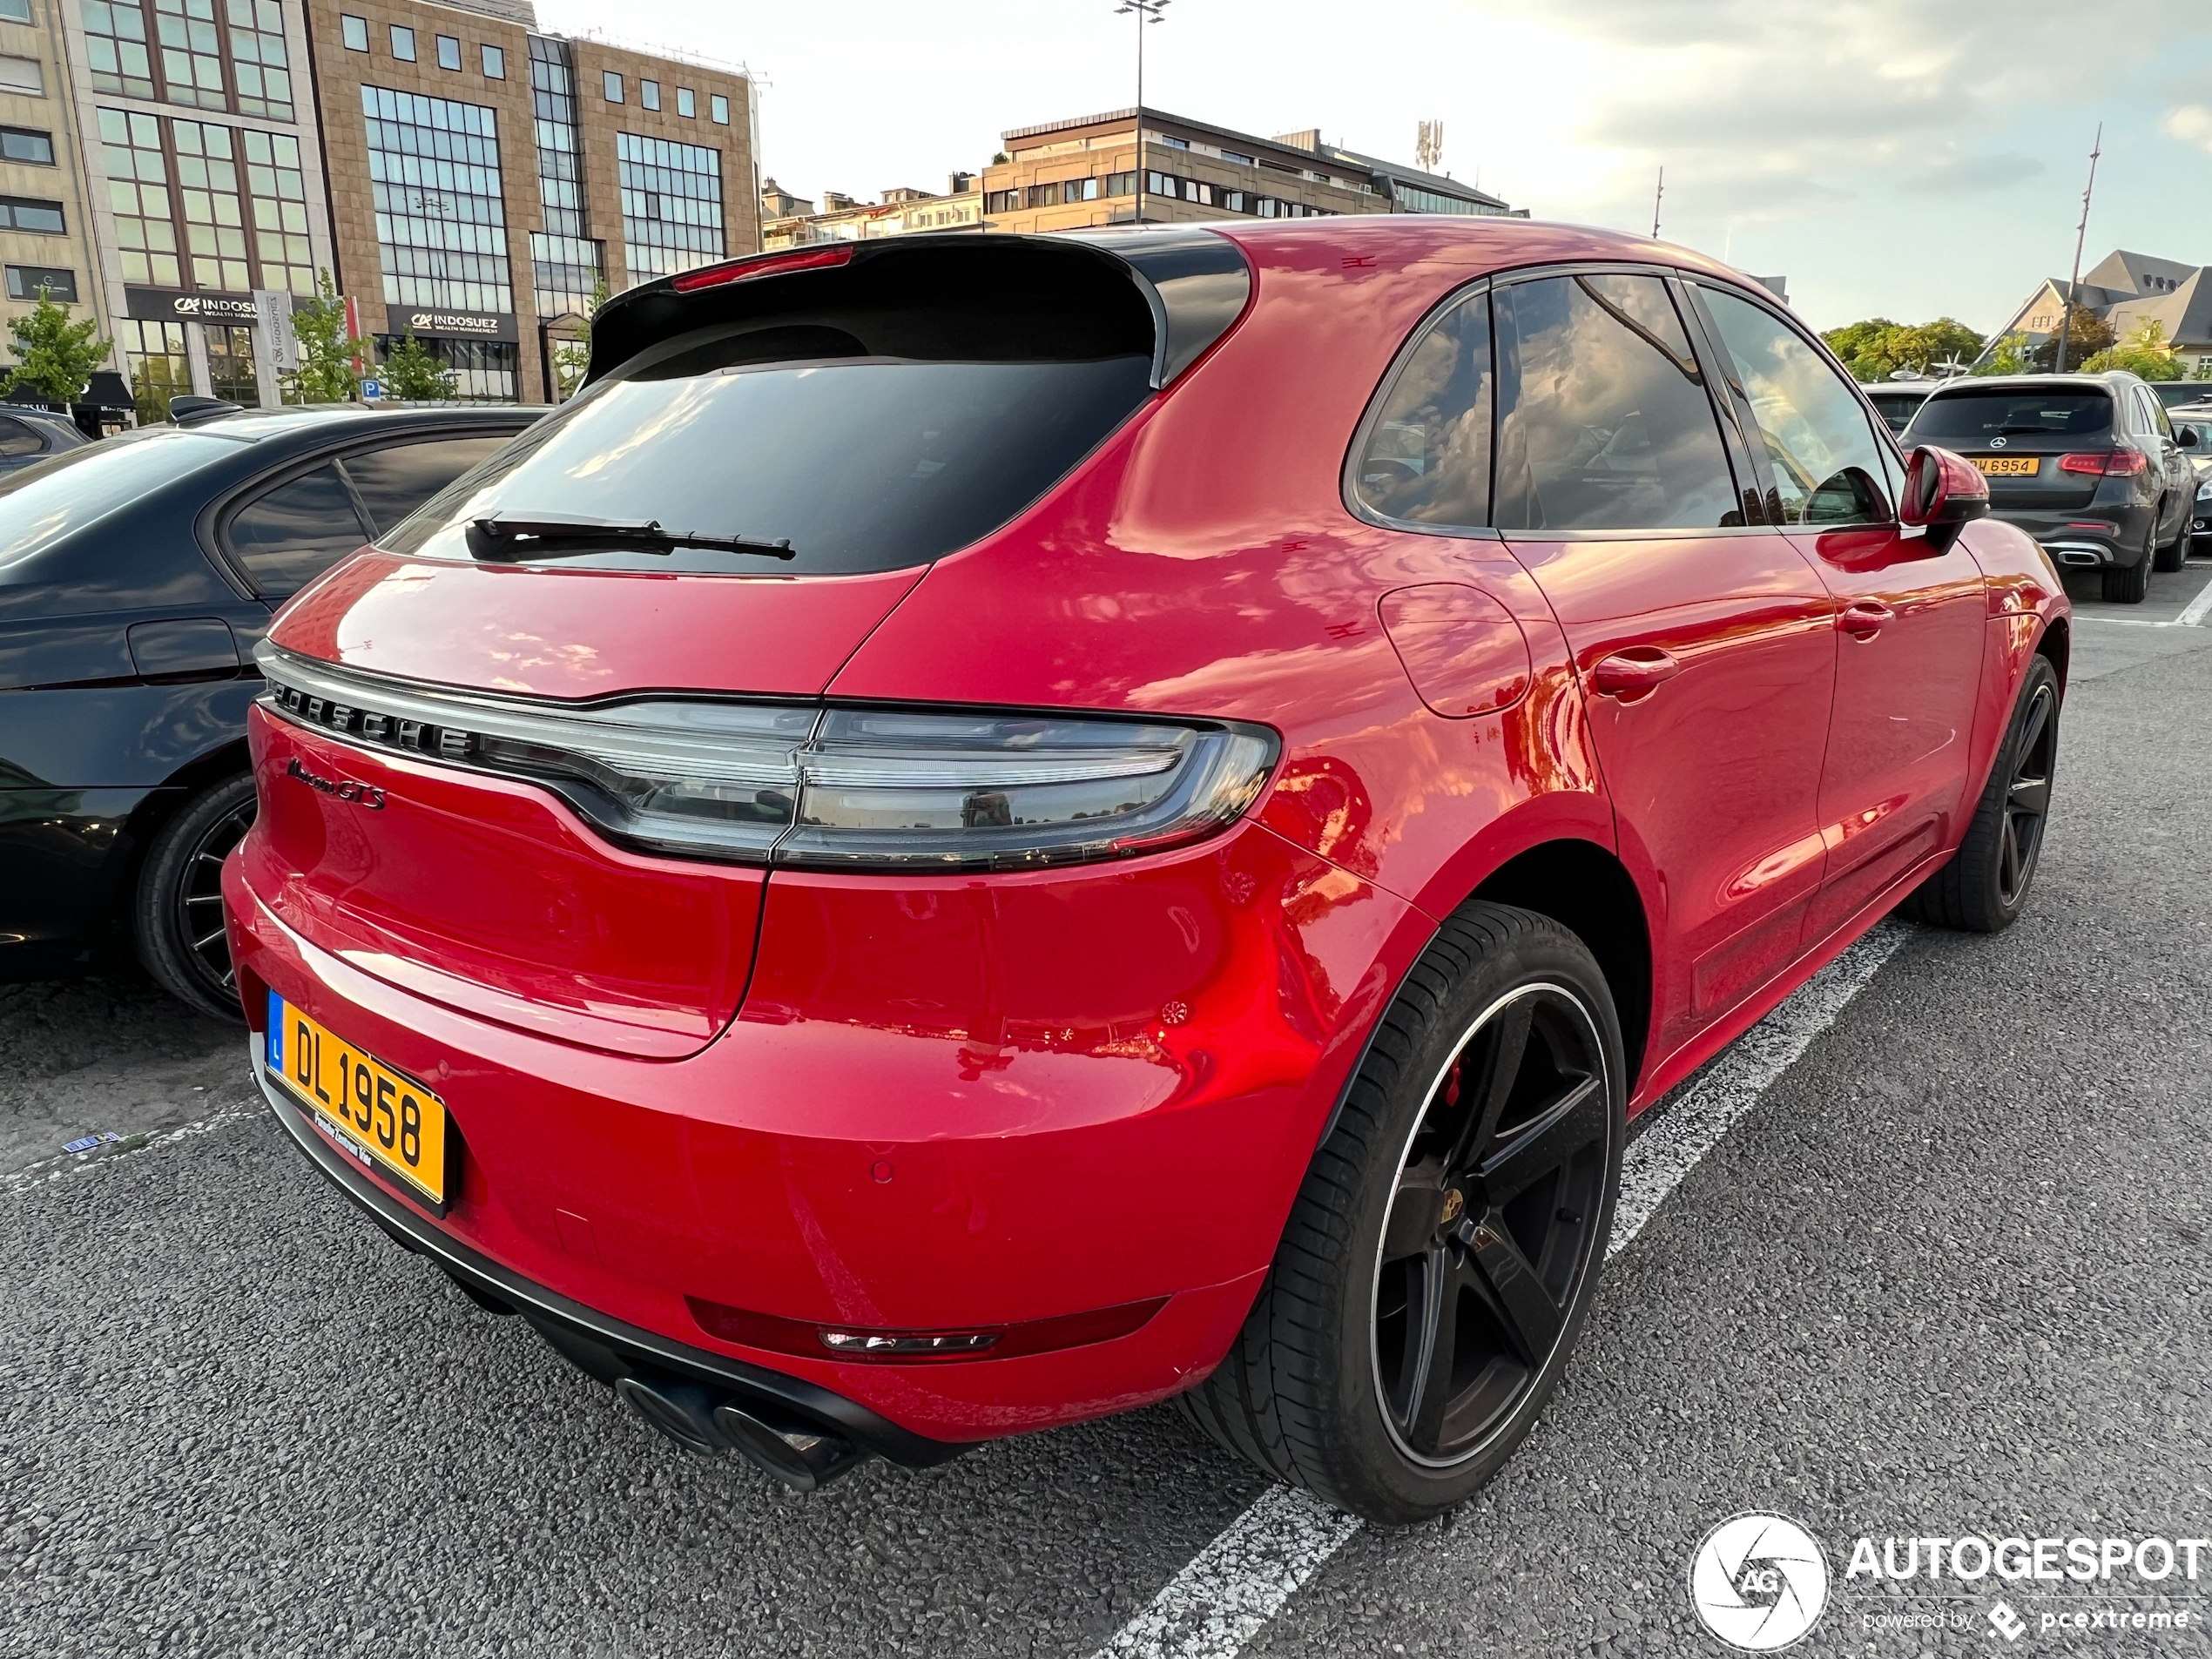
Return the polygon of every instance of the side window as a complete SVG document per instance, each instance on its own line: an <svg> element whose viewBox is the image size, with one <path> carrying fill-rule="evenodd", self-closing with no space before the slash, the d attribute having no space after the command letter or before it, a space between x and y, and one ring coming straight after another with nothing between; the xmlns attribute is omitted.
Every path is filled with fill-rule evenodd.
<svg viewBox="0 0 2212 1659"><path fill-rule="evenodd" d="M1662 279L1643 275L1575 275L1517 282L1493 296L1499 360L1498 435L1494 523L1503 530L1694 529L1741 524L1742 512L1715 415L1686 331Z"/></svg>
<svg viewBox="0 0 2212 1659"><path fill-rule="evenodd" d="M40 435L24 422L13 417L0 415L0 457L12 458L41 453L44 446Z"/></svg>
<svg viewBox="0 0 2212 1659"><path fill-rule="evenodd" d="M347 455L341 462L379 535L388 533L439 489L501 448L512 435L455 436L395 445Z"/></svg>
<svg viewBox="0 0 2212 1659"><path fill-rule="evenodd" d="M347 486L334 465L326 463L257 497L230 518L224 540L266 598L285 598L368 540Z"/></svg>
<svg viewBox="0 0 2212 1659"><path fill-rule="evenodd" d="M1371 428L1354 470L1354 488L1359 502L1381 516L1404 522L1454 527L1486 526L1489 521L1492 407L1492 345L1488 293L1485 291L1461 300L1433 325L1405 361Z"/></svg>
<svg viewBox="0 0 2212 1659"><path fill-rule="evenodd" d="M1703 288L1703 297L1752 411L1778 500L1777 521L1784 525L1889 523L1892 517L1881 452L1859 399L1829 364L1787 324L1763 307L1720 289Z"/></svg>
<svg viewBox="0 0 2212 1659"><path fill-rule="evenodd" d="M2171 438L2173 430L2166 407L2155 393L2146 389L2138 391L2151 421L2147 431Z"/></svg>

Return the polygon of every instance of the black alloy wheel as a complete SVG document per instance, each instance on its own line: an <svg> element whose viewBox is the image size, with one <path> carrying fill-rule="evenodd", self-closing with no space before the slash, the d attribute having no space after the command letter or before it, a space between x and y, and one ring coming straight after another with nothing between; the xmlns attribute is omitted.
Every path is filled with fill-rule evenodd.
<svg viewBox="0 0 2212 1659"><path fill-rule="evenodd" d="M2178 572L2185 568L2191 540L2190 515L2187 510L2181 516L2172 540L2162 545L2156 544L2157 525L2161 520L2166 502L2161 498L2159 514L2154 517L2152 532L2155 548L2152 568L2159 573Z"/></svg>
<svg viewBox="0 0 2212 1659"><path fill-rule="evenodd" d="M1992 934L2009 925L2024 909L2044 844L2054 782L2061 702L2060 681L2050 660L2039 654L2029 660L2005 738L1957 853L1902 902L1900 914L1933 926Z"/></svg>
<svg viewBox="0 0 2212 1659"><path fill-rule="evenodd" d="M1416 1523L1460 1503L1494 1477L1533 1427L1569 1363L1602 1272L1625 1144L1626 1061L1609 982L1581 940L1554 920L1527 909L1473 900L1447 917L1382 1015L1293 1202L1270 1272L1227 1355L1178 1405L1199 1428L1271 1477L1384 1525Z"/></svg>
<svg viewBox="0 0 2212 1659"><path fill-rule="evenodd" d="M233 965L230 960L220 882L223 861L253 826L257 806L253 778L243 773L211 787L189 801L155 838L139 879L137 925L139 954L148 971L172 995L211 1017L236 1021L242 1018Z"/></svg>
<svg viewBox="0 0 2212 1659"><path fill-rule="evenodd" d="M1413 1460L1440 1467L1474 1455L1513 1414L1560 1345L1568 1310L1603 1247L1596 1231L1608 1169L1611 1109L1600 1036L1588 1009L1563 986L1525 985L1484 1013L1437 1079L1401 1159L1376 1259L1372 1364L1392 1436Z"/></svg>
<svg viewBox="0 0 2212 1659"><path fill-rule="evenodd" d="M2055 684L2046 679L2033 683L2020 713L2011 774L2006 792L1997 864L1997 884L2000 900L2007 909L2018 910L2033 875L2050 806L2057 733Z"/></svg>

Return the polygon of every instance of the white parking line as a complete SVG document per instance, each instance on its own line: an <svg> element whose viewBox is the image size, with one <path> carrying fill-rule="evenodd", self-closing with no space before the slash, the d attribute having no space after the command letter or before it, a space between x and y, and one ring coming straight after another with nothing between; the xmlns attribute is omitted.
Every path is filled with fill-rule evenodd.
<svg viewBox="0 0 2212 1659"><path fill-rule="evenodd" d="M2178 625L2193 627L2202 625L2209 614L2212 614L2212 581L2208 581L2205 586L2180 614L2176 620Z"/></svg>
<svg viewBox="0 0 2212 1659"><path fill-rule="evenodd" d="M1271 1487L1196 1557L1095 1656L1095 1659L1231 1659L1339 1548L1359 1530L1362 1523L1302 1492ZM1910 926L1891 920L1871 930L1725 1051L1627 1150L1608 1260L1626 1249L1674 1188L1836 1018L1912 933Z"/></svg>

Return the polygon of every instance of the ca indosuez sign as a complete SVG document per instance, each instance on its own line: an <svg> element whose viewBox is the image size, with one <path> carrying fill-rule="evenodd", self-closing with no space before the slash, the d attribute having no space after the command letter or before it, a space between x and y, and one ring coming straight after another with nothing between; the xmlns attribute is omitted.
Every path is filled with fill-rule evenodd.
<svg viewBox="0 0 2212 1659"><path fill-rule="evenodd" d="M388 324L400 325L419 334L513 341L516 336L515 320L509 314L473 314L426 309L405 311L394 307L388 309Z"/></svg>

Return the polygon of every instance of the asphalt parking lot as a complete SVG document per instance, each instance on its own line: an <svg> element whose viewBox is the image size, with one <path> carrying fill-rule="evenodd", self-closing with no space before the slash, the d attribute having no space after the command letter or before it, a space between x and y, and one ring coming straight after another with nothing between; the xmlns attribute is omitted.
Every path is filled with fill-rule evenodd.
<svg viewBox="0 0 2212 1659"><path fill-rule="evenodd" d="M1824 1540L1838 1577L1829 1612L1799 1651L1899 1654L2065 1649L2062 1632L2000 1641L1969 1598L1967 1627L1907 1635L1869 1622L1916 1598L1843 1574L1858 1534L2212 1533L2212 1199L2203 1150L2212 1123L2212 630L2188 617L2212 570L2198 561L2136 608L2081 604L2054 811L2036 894L2023 921L1995 940L1905 928L1857 992L1804 1025L1808 1040L1612 1260L1579 1356L1539 1433L1486 1494L1440 1525L1351 1534L1269 1620L1143 1627L1118 1651L1271 1655L1720 1653L1691 1616L1683 1575L1699 1536L1737 1511L1774 1509ZM1168 1409L994 1446L922 1475L873 1466L814 1498L787 1495L734 1459L700 1462L651 1434L515 1321L489 1318L328 1190L261 1114L238 1033L199 1022L132 982L0 987L0 1635L4 1654L1090 1654L1112 1642L1263 1490ZM2079 1636L2082 1651L2212 1654L2212 1635ZM2212 1560L2204 1582L2166 1590L2212 1624Z"/></svg>

